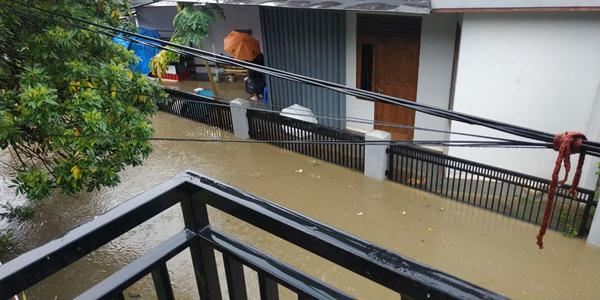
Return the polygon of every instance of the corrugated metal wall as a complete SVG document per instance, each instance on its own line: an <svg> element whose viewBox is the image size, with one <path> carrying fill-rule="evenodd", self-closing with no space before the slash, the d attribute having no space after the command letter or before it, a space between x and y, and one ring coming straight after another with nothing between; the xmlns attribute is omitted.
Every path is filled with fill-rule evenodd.
<svg viewBox="0 0 600 300"><path fill-rule="evenodd" d="M345 15L343 11L321 11L294 9L270 8L261 8L260 11L266 64L272 67L295 73L339 83L345 83ZM268 84L271 103L275 106L288 106L296 104L311 108L315 114L324 115L345 116L345 95L322 88L309 86L277 78L268 78ZM346 127L343 121L319 119L319 123L342 128Z"/></svg>

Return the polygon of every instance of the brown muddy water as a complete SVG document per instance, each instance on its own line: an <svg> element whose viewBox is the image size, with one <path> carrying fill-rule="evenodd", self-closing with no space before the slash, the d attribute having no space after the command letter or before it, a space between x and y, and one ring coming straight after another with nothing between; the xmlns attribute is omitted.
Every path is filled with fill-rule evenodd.
<svg viewBox="0 0 600 300"><path fill-rule="evenodd" d="M57 196L51 200L35 205L37 215L29 222L9 222L0 225L13 231L16 244L13 252L2 257L4 261L58 237L73 228L186 169L192 169L307 215L325 223L474 283L516 299L600 299L600 248L588 247L583 239L569 238L551 230L545 237L546 249L539 251L535 244L536 226L387 181L382 182L369 179L357 172L264 144L225 144L186 142L155 142L154 152L142 167L127 169L122 175L122 183L116 187L72 197ZM106 277L184 227L179 208L175 206L87 256L27 291L28 299L70 299ZM311 254L240 221L211 210L211 222L218 228L237 237L326 282L362 299L398 299L398 295ZM230 134L160 112L155 118L156 136L165 137L232 138ZM177 299L197 299L188 251L168 261L168 265ZM126 291L127 299L155 299L151 281L148 276ZM21 201L8 186L9 171L2 168L0 191L3 200ZM256 298L256 274L247 269L250 295ZM293 299L293 294L282 289L282 299Z"/></svg>

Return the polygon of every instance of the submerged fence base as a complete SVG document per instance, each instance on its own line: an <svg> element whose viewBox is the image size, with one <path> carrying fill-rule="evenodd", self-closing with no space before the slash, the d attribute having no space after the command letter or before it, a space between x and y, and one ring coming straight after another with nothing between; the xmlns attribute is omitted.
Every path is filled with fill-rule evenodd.
<svg viewBox="0 0 600 300"><path fill-rule="evenodd" d="M549 180L479 163L453 157L427 149L409 146L393 146L388 149L389 158L388 169L388 179L462 202L473 205L505 215L537 224L541 223L544 208L546 203ZM568 191L571 186L563 185L557 190L553 210L553 217L549 227L573 236L584 236L588 233L597 203L594 199L594 191L581 188L577 189L577 197L573 199Z"/></svg>
<svg viewBox="0 0 600 300"><path fill-rule="evenodd" d="M308 141L325 142L348 141L363 142L367 140L389 140L389 136L380 131L375 131L366 136L360 133L333 128L283 116L275 112L254 110L248 107L248 103L243 100L234 100L230 107L210 105L211 99L177 91L168 91L174 97L174 102L169 106L161 107L165 111L227 130L242 138L250 137L257 140L272 141L273 145L319 159L360 171L364 171L367 176L378 179L387 179L406 185L518 219L536 224L540 224L547 195L549 180L449 156L442 153L414 146L396 145L392 146L336 143L305 144L301 143L283 143L275 141ZM593 191L581 188L577 189L577 197L572 198L568 192L569 186L564 184L556 192L552 218L550 228L574 236L585 236L589 232L597 205ZM600 223L593 229L600 235ZM591 241L600 245L600 237Z"/></svg>

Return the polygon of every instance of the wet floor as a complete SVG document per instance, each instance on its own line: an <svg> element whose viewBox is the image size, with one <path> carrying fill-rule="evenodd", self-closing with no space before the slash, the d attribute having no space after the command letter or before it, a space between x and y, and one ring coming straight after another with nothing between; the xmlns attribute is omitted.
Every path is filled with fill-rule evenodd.
<svg viewBox="0 0 600 300"><path fill-rule="evenodd" d="M7 259L55 238L114 206L186 169L192 169L270 200L362 238L474 283L516 299L598 299L600 295L600 248L586 246L584 239L569 238L551 230L545 237L546 250L539 251L535 244L536 226L387 181L380 182L366 178L360 173L264 144L233 144L156 142L154 152L143 166L125 170L120 186L74 197L59 197L36 205L37 216L29 222L3 224L14 230L16 243L14 252L2 259ZM29 299L70 299L153 247L183 227L178 206L174 207L108 244L28 291ZM211 210L211 222L217 227L359 298L378 299L398 299L397 295L366 280L237 220ZM212 137L232 138L229 134L161 112L154 121L158 136L207 138ZM172 259L168 264L178 299L196 299L193 276L187 251ZM153 299L151 280L147 278L126 291L126 297L133 299ZM5 177L0 189L5 200L13 197ZM249 284L250 295L256 295L256 284ZM286 292L282 298L287 299L293 296Z"/></svg>

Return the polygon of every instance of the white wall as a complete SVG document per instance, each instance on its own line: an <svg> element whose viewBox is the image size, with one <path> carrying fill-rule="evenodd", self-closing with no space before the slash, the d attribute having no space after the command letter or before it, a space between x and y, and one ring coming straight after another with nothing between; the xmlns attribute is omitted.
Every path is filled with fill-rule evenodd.
<svg viewBox="0 0 600 300"><path fill-rule="evenodd" d="M356 63L357 59L356 54L357 45L356 42L356 12L346 11L346 85L352 87L356 87L357 67ZM367 119L372 121L374 118L374 102L357 99L356 97L348 95L346 97L346 117L348 118ZM347 120L346 125L347 129L363 132L367 132L374 129L373 124L358 123Z"/></svg>
<svg viewBox="0 0 600 300"><path fill-rule="evenodd" d="M225 20L218 18L209 26L209 34L204 41L203 48L208 51L214 51L217 53L223 53L223 40L228 33L236 29L251 29L254 37L262 43L262 34L260 26L259 6L249 6L221 5L225 15ZM172 23L176 13L176 6L146 6L138 9L138 22L141 27L158 30L162 37L170 37L173 29Z"/></svg>
<svg viewBox="0 0 600 300"><path fill-rule="evenodd" d="M448 15L433 15L423 16L422 25L417 93L417 102L433 106L448 109L449 105L454 54L456 29L459 20L457 15L446 14ZM415 116L415 126L440 130L449 130L450 125L448 120L432 116L417 112ZM414 135L414 140L448 140L449 134L426 131L415 130Z"/></svg>
<svg viewBox="0 0 600 300"><path fill-rule="evenodd" d="M455 15L430 15L423 17L422 28L417 95L417 102L444 108L448 108L452 73L454 46L456 26L459 18ZM346 44L346 82L348 86L356 87L356 12L346 12L347 19ZM347 96L346 109L348 118L374 119L374 102L359 100L352 96ZM450 124L447 120L416 113L415 120L415 126L431 128L442 130L448 130ZM448 139L447 135L443 134L421 131L415 131L414 139ZM373 129L373 125L356 123L347 120L347 128L359 131L366 132Z"/></svg>
<svg viewBox="0 0 600 300"><path fill-rule="evenodd" d="M236 29L248 29L252 30L252 34L261 44L262 49L262 34L260 25L259 6L254 6L221 5L224 11L226 18L226 20L218 19L209 26L209 34L204 42L204 49L208 51L213 51L217 53L223 53L223 40L227 34Z"/></svg>
<svg viewBox="0 0 600 300"><path fill-rule="evenodd" d="M588 14L487 14L464 15L454 103L454 110L554 133L570 130L578 130L587 133L589 139L600 140L600 132L597 101L600 76L600 15ZM553 150L495 149L481 149L451 148L449 154L546 178L550 177L556 156ZM504 136L493 131L452 121L451 130ZM595 181L593 160L588 157L587 166L582 179L583 186L592 188ZM453 135L452 139L459 140L465 138ZM574 166L576 161L575 156L572 160Z"/></svg>
<svg viewBox="0 0 600 300"><path fill-rule="evenodd" d="M143 27L149 29L157 30L162 38L170 38L173 32L173 19L177 12L176 10L176 6L146 6L140 7L136 9L137 15L138 26Z"/></svg>

